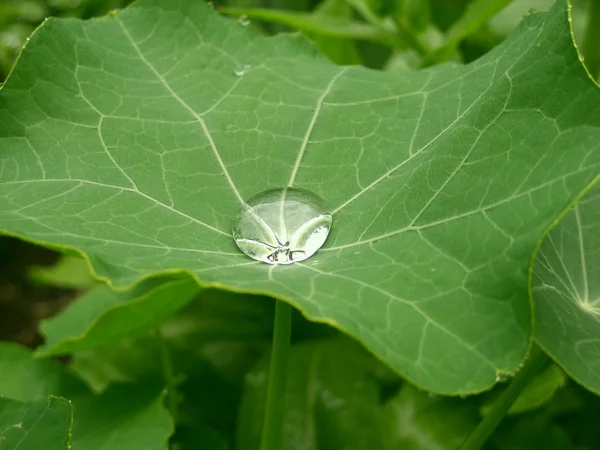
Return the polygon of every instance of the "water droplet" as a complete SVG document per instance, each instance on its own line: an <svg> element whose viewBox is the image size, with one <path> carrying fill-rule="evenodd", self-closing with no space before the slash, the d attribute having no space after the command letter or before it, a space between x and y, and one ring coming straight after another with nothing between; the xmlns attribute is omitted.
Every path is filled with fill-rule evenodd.
<svg viewBox="0 0 600 450"><path fill-rule="evenodd" d="M243 26L247 26L250 24L250 20L247 15L240 15L238 18L238 22Z"/></svg>
<svg viewBox="0 0 600 450"><path fill-rule="evenodd" d="M236 76L240 76L240 77L246 74L251 68L252 67L251 64L245 64L243 65L239 65L234 69L234 73Z"/></svg>
<svg viewBox="0 0 600 450"><path fill-rule="evenodd" d="M433 392L429 392L428 395L429 398L436 398L437 396L437 394Z"/></svg>
<svg viewBox="0 0 600 450"><path fill-rule="evenodd" d="M497 383L504 382L508 379L508 376L505 374L498 374L495 380Z"/></svg>
<svg viewBox="0 0 600 450"><path fill-rule="evenodd" d="M244 204L233 224L233 237L238 247L247 255L256 260L271 264L289 264L309 259L324 243L332 226L332 215L322 199L309 191L292 188L268 190L253 197Z"/></svg>
<svg viewBox="0 0 600 450"><path fill-rule="evenodd" d="M468 396L467 395L466 393L462 393L458 396L462 399L464 399Z"/></svg>
<svg viewBox="0 0 600 450"><path fill-rule="evenodd" d="M585 58L584 56L580 54L579 57L579 59L582 63L585 59Z"/></svg>

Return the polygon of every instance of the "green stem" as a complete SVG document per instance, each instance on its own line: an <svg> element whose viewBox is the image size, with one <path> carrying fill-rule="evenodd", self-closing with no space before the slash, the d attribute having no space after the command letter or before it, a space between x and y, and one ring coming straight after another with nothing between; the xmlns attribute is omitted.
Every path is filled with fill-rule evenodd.
<svg viewBox="0 0 600 450"><path fill-rule="evenodd" d="M289 304L278 300L276 304L273 339L266 405L260 450L281 450L282 431L283 425L284 403L291 335L291 318L292 308Z"/></svg>
<svg viewBox="0 0 600 450"><path fill-rule="evenodd" d="M600 0L591 0L589 7L588 20L585 34L582 46L582 54L584 57L585 64L591 76L596 80L600 74Z"/></svg>
<svg viewBox="0 0 600 450"><path fill-rule="evenodd" d="M460 450L480 450L486 441L502 420L520 394L535 375L547 365L550 361L544 352L536 345L534 345L529 356L522 369L518 372L504 391L494 403L490 412L486 415L475 429L462 445Z"/></svg>
<svg viewBox="0 0 600 450"><path fill-rule="evenodd" d="M168 344L161 331L160 328L156 328L156 332L160 347L163 371L163 376L167 386L167 392L166 399L167 407L174 421L176 421L177 409L177 400L175 390L175 383L176 385L174 374L173 363L170 350Z"/></svg>

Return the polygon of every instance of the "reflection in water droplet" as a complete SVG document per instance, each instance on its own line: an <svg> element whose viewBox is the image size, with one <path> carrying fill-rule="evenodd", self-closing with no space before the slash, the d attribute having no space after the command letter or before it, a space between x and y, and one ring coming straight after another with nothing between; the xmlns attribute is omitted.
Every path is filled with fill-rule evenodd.
<svg viewBox="0 0 600 450"><path fill-rule="evenodd" d="M246 74L251 68L252 67L251 64L244 64L243 66L239 65L234 69L234 73L236 76L240 76L240 77Z"/></svg>
<svg viewBox="0 0 600 450"><path fill-rule="evenodd" d="M238 22L243 26L248 26L250 23L250 19L245 15L240 15L238 18Z"/></svg>
<svg viewBox="0 0 600 450"><path fill-rule="evenodd" d="M321 198L306 190L289 188L269 190L252 197L241 209L233 224L233 237L238 247L246 254L256 260L271 264L289 264L308 259L324 244L332 225L332 215Z"/></svg>

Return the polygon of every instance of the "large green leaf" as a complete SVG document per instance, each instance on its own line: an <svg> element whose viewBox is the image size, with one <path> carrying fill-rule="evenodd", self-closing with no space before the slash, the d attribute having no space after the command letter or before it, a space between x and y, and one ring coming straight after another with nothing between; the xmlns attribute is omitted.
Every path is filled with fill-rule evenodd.
<svg viewBox="0 0 600 450"><path fill-rule="evenodd" d="M173 433L172 421L163 403L163 387L152 382L139 382L132 384L114 385L100 395L94 395L77 379L54 361L34 359L32 351L16 345L7 343L0 343L0 395L14 400L34 402L52 395L60 395L72 401L75 409L73 424L72 443L73 450L166 450L168 437ZM46 443L31 450L46 449Z"/></svg>
<svg viewBox="0 0 600 450"><path fill-rule="evenodd" d="M0 397L0 449L5 450L38 450L42 448L46 450L70 450L71 432L73 413L71 402L63 398L54 397L27 403Z"/></svg>
<svg viewBox="0 0 600 450"><path fill-rule="evenodd" d="M76 376L64 370L56 361L48 360L38 360L34 359L31 351L17 344L2 342L0 346L0 396L5 396L12 399L24 402L31 402L53 395L62 396L66 398L87 394L87 388Z"/></svg>
<svg viewBox="0 0 600 450"><path fill-rule="evenodd" d="M174 430L171 418L163 403L163 397L160 386L155 386L141 383L130 385L112 386L100 396L88 396L84 398L74 400L75 408L75 418L73 436L73 450L168 450L168 439Z"/></svg>
<svg viewBox="0 0 600 450"><path fill-rule="evenodd" d="M494 384L497 374L514 372L527 351L531 332L527 285L529 259L542 233L600 170L600 92L587 76L578 59L570 37L566 2L561 2L549 13L530 16L504 43L482 59L466 67L446 65L415 73L395 74L331 65L299 36L259 37L251 28L219 16L202 2L143 0L121 13L92 21L50 20L31 38L0 95L0 225L6 232L50 245L75 249L86 255L98 275L121 287L160 272L188 271L202 284L271 295L292 303L311 318L337 326L352 335L415 383L436 391L451 393L483 390ZM334 229L325 248L310 260L285 267L253 262L237 251L230 235L231 220L244 200L267 188L288 185L309 189L327 199L334 214Z"/></svg>
<svg viewBox="0 0 600 450"><path fill-rule="evenodd" d="M533 274L532 289L535 302L536 340L572 377L591 390L600 393L600 183L596 183L562 220L545 236L535 261Z"/></svg>
<svg viewBox="0 0 600 450"><path fill-rule="evenodd" d="M44 356L61 354L94 348L113 343L132 335L138 335L156 327L168 319L193 299L200 292L197 283L188 277L182 279L168 280L157 278L149 279L127 292L115 292L105 285L98 286L82 296L65 310L42 324L41 329L46 337L46 342L38 352Z"/></svg>

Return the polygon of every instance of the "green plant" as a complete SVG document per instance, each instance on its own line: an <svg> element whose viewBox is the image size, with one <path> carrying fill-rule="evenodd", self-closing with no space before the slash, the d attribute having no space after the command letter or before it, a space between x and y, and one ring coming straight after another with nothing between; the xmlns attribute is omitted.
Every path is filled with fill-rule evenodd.
<svg viewBox="0 0 600 450"><path fill-rule="evenodd" d="M593 67L584 68L572 40L570 7L561 0L547 12L530 13L501 44L465 66L469 47L499 40L488 21L509 2L473 2L445 27L434 19L437 2L325 2L309 13L238 7L223 10L264 20L260 27L273 31L273 22L303 30L337 63L385 67L386 71L334 64L300 35L261 36L245 16L236 21L195 0L142 0L121 11L91 20L49 19L28 40L0 95L0 223L3 233L54 249L87 266L98 282L63 312L41 324L46 341L34 354L14 344L0 344L0 431L12 448L54 448L134 450L167 448L254 449L342 449L529 448L551 439L545 448L594 448L600 438L582 431L569 434L564 404L570 419L598 414L597 397L571 383L546 355L592 394L600 392L598 297L599 231L597 178L600 171L600 97ZM308 260L285 266L255 262L238 251L230 233L231 223L244 201L260 191L289 185L318 193L333 209L333 229L324 248ZM45 284L62 275L58 269L36 279ZM63 354L72 358L66 367L48 359ZM582 51L596 54L588 37Z"/></svg>

